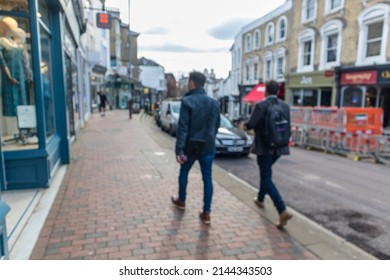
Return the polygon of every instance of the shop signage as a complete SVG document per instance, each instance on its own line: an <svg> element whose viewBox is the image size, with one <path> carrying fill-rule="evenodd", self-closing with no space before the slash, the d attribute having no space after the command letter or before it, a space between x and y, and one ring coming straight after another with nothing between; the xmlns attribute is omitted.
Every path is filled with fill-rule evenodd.
<svg viewBox="0 0 390 280"><path fill-rule="evenodd" d="M358 72L354 72L342 73L341 80L341 85L346 85L367 84L376 84L378 75L377 71L362 71Z"/></svg>
<svg viewBox="0 0 390 280"><path fill-rule="evenodd" d="M308 77L302 76L301 83L300 81L301 85L311 85L313 82L312 77Z"/></svg>
<svg viewBox="0 0 390 280"><path fill-rule="evenodd" d="M111 15L107 13L97 13L96 15L97 27L105 29L111 29Z"/></svg>
<svg viewBox="0 0 390 280"><path fill-rule="evenodd" d="M390 84L390 69L385 69L387 70L383 70L379 71L378 78L378 84Z"/></svg>

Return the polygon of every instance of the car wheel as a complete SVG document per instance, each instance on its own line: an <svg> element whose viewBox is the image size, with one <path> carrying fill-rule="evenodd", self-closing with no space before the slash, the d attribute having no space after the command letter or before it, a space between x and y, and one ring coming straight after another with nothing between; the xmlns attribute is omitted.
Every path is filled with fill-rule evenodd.
<svg viewBox="0 0 390 280"><path fill-rule="evenodd" d="M175 136L175 132L172 125L169 127L169 133L171 136Z"/></svg>
<svg viewBox="0 0 390 280"><path fill-rule="evenodd" d="M250 153L246 153L242 154L243 157L245 157L249 156Z"/></svg>

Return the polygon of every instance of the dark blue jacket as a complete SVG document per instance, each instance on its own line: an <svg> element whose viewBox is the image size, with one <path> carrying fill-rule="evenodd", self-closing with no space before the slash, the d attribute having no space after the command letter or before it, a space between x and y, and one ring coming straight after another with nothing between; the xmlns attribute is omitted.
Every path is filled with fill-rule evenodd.
<svg viewBox="0 0 390 280"><path fill-rule="evenodd" d="M177 155L183 154L187 140L200 140L206 141L205 149L204 152L211 152L215 150L215 140L220 124L220 114L219 103L215 100L207 96L206 92L201 87L190 91L183 96L182 101L176 139L176 146L175 151Z"/></svg>

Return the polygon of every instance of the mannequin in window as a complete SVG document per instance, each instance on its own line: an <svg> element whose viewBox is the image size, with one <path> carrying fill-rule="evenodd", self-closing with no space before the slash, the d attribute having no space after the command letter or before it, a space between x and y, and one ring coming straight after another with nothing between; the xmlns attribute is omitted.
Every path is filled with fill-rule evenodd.
<svg viewBox="0 0 390 280"><path fill-rule="evenodd" d="M18 132L16 117L16 107L19 105L23 105L27 104L26 90L24 69L23 62L23 51L14 40L17 35L18 25L15 19L8 17L4 17L0 22L1 37L0 38L0 59L1 81L1 91L2 115L4 118L4 134L12 135Z"/></svg>
<svg viewBox="0 0 390 280"><path fill-rule="evenodd" d="M16 116L16 106L27 104L25 78L23 63L23 51L14 40L16 36L17 38L18 24L12 17L5 17L0 21L0 25L2 26L3 35L0 39L0 66L2 74L1 87L1 91L3 112L3 116L8 116L12 117Z"/></svg>

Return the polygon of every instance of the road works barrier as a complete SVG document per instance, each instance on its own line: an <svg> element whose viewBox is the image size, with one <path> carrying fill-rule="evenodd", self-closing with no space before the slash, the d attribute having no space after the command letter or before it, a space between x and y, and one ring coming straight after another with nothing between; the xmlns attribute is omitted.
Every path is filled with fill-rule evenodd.
<svg viewBox="0 0 390 280"><path fill-rule="evenodd" d="M329 152L350 156L356 160L363 158L371 158L375 160L385 161L390 156L390 135L383 134L383 110L380 108L353 108L345 107L341 108L333 107L291 107L292 138L295 145L300 147L320 149Z"/></svg>

